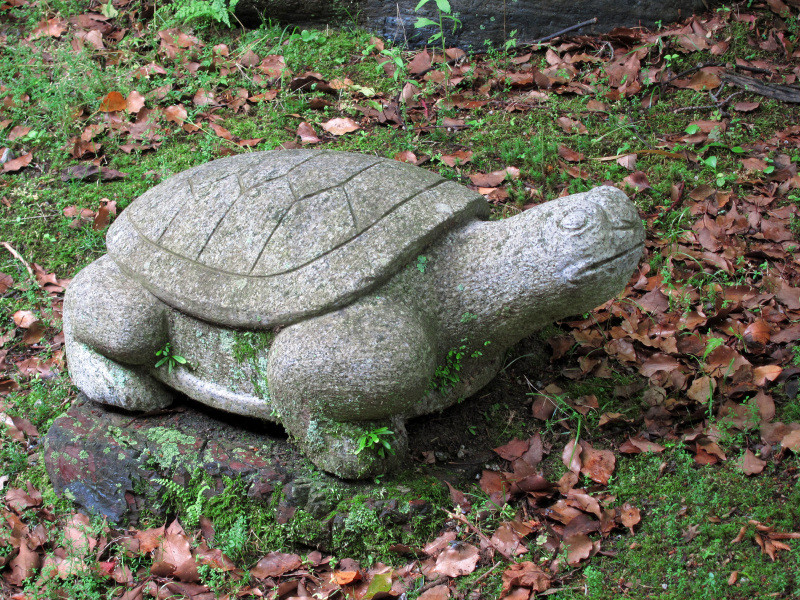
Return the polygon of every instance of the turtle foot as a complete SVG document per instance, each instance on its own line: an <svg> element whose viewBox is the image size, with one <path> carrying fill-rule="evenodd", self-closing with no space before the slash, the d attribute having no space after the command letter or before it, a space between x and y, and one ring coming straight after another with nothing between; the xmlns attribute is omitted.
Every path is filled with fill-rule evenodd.
<svg viewBox="0 0 800 600"><path fill-rule="evenodd" d="M403 420L398 417L390 420L355 422L338 422L322 417L312 417L307 422L307 426L300 432L290 431L303 450L305 454L318 468L345 479L363 479L383 474L398 467L407 456L408 440Z"/></svg>
<svg viewBox="0 0 800 600"><path fill-rule="evenodd" d="M167 388L148 374L145 367L129 366L118 363L94 351L86 345L67 336L67 349L71 379L90 400L134 411L148 411L160 409L170 405L173 399L172 395Z"/></svg>

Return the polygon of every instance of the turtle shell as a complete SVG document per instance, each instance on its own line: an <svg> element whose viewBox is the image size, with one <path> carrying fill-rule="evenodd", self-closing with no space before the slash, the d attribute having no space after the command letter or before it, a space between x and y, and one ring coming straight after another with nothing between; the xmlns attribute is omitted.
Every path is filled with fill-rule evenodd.
<svg viewBox="0 0 800 600"><path fill-rule="evenodd" d="M321 150L286 150L243 154L210 162L173 176L143 194L121 213L107 234L108 252L119 267L165 303L200 319L229 326L255 328L287 324L346 304L382 283L421 252L427 244L447 230L489 211L483 196L429 171L401 162L369 155Z"/></svg>

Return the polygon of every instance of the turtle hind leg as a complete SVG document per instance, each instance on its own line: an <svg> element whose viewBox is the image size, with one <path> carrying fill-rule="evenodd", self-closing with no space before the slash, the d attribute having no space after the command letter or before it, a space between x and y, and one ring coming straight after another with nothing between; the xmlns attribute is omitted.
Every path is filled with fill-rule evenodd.
<svg viewBox="0 0 800 600"><path fill-rule="evenodd" d="M82 270L71 283L65 296L63 321L68 365L72 380L91 400L131 410L152 410L168 406L173 401L171 392L148 373L155 360L155 352L166 343L167 336L163 304L138 284L125 276L108 256L104 256Z"/></svg>
<svg viewBox="0 0 800 600"><path fill-rule="evenodd" d="M66 338L66 346L71 378L75 384L90 400L134 411L150 411L169 406L173 400L171 392L162 384L150 376L146 367L124 365L106 357L84 344L74 339Z"/></svg>
<svg viewBox="0 0 800 600"><path fill-rule="evenodd" d="M388 471L400 464L407 454L407 438L404 421L423 397L435 369L436 359L435 338L420 315L412 308L385 298L368 297L342 309L295 324L282 330L273 341L268 358L267 376L272 400L279 414L279 419L309 459L322 469L344 478L364 478Z"/></svg>

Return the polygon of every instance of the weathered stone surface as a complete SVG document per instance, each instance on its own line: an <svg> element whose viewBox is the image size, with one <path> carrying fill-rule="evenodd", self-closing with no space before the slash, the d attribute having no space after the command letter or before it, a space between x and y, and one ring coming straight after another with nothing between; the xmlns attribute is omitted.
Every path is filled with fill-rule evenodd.
<svg viewBox="0 0 800 600"><path fill-rule="evenodd" d="M368 478L401 464L407 451L406 419L443 409L481 389L499 371L507 348L552 321L589 310L622 290L640 258L645 234L635 205L617 188L604 187L545 203L504 221L483 221L488 204L474 192L418 168L385 159L337 152L288 151L249 154L210 163L179 175L148 192L124 211L109 232L110 254L81 272L67 291L64 314L67 357L74 381L91 400L137 410L167 406L175 389L200 402L233 413L281 422L306 455L320 468L347 479ZM272 234L258 238L259 253L249 252L255 231L233 217L239 211L269 215ZM167 344L183 363L156 367L155 351ZM208 247L231 263L227 271L202 261ZM363 447L376 430L384 432L379 442ZM273 260L272 266L259 275L254 271ZM267 253L276 235L282 241ZM120 296L106 307L94 306Z"/></svg>
<svg viewBox="0 0 800 600"><path fill-rule="evenodd" d="M65 300L65 309L71 316L64 321L64 333L70 347L68 351L73 368L70 373L74 383L95 401L134 410L152 410L169 405L172 401L172 393L148 373L157 350L164 346L167 340L166 324L164 319L165 307L158 299L120 272L117 266L107 255L82 270L70 285L70 293ZM140 320L129 318L136 314Z"/></svg>
<svg viewBox="0 0 800 600"><path fill-rule="evenodd" d="M608 0L586 0L578 2L563 0L450 0L451 7L461 22L454 32L451 24L445 23L445 36L448 44L483 49L486 41L496 44L503 44L515 30L517 41L529 42L596 17L597 24L583 29L582 32L605 32L617 27L653 26L660 21L666 23L680 19L719 3L714 0L643 0L622 4ZM413 26L420 15L438 21L433 0L418 13L414 10L419 0L400 0L396 2L385 2L378 0L314 0L301 2L289 0L240 0L237 6L237 16L245 23L255 26L262 20L270 19L300 26L322 27L332 24L348 24L357 23L389 39L414 46L424 45L433 32L430 28L419 30Z"/></svg>
<svg viewBox="0 0 800 600"><path fill-rule="evenodd" d="M107 235L109 254L125 273L167 304L198 318L235 327L260 328L286 324L345 304L389 277L440 233L487 210L484 198L428 171L398 161L345 152L294 150L229 157L190 169L149 190L117 218Z"/></svg>

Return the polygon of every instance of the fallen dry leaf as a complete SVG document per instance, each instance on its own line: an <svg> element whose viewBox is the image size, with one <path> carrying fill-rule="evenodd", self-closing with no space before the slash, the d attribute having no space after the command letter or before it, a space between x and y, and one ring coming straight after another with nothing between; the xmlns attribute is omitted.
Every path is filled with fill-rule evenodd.
<svg viewBox="0 0 800 600"><path fill-rule="evenodd" d="M14 172L18 171L27 166L31 163L32 159L32 152L29 152L19 157L3 163L3 172Z"/></svg>
<svg viewBox="0 0 800 600"><path fill-rule="evenodd" d="M11 141L24 136L33 129L30 127L22 126L18 125L18 126L13 127L7 135L7 140Z"/></svg>
<svg viewBox="0 0 800 600"><path fill-rule="evenodd" d="M209 125L216 135L226 140L232 140L233 136L230 131L223 127L213 122L209 124Z"/></svg>
<svg viewBox="0 0 800 600"><path fill-rule="evenodd" d="M800 429L796 429L784 435L780 441L782 447L793 451L796 453L800 453Z"/></svg>
<svg viewBox="0 0 800 600"><path fill-rule="evenodd" d="M188 117L188 113L184 107L180 105L173 105L164 109L164 116L167 121L173 122L177 124L182 125Z"/></svg>
<svg viewBox="0 0 800 600"><path fill-rule="evenodd" d="M395 154L394 159L403 162L409 163L414 165L418 164L418 158L413 152L409 151L402 151Z"/></svg>
<svg viewBox="0 0 800 600"><path fill-rule="evenodd" d="M65 545L70 553L79 556L84 556L93 550L97 544L97 540L94 536L90 535L91 529L91 521L86 515L79 513L74 513L65 524L63 531Z"/></svg>
<svg viewBox="0 0 800 600"><path fill-rule="evenodd" d="M256 565L251 569L250 573L258 579L265 579L269 577L277 577L289 572L297 569L302 565L302 561L298 555L278 552L272 552L260 559Z"/></svg>
<svg viewBox="0 0 800 600"><path fill-rule="evenodd" d="M418 600L449 600L451 597L449 586L442 584L433 587L423 592L418 598Z"/></svg>
<svg viewBox="0 0 800 600"><path fill-rule="evenodd" d="M581 444L574 438L567 443L562 453L562 461L567 468L574 473L580 472L581 468Z"/></svg>
<svg viewBox="0 0 800 600"><path fill-rule="evenodd" d="M753 380L756 386L764 386L769 382L773 381L779 377L783 370L779 365L766 365L753 368Z"/></svg>
<svg viewBox="0 0 800 600"><path fill-rule="evenodd" d="M348 585L362 578L359 571L355 570L353 571L334 571L331 577L332 581L341 586Z"/></svg>
<svg viewBox="0 0 800 600"><path fill-rule="evenodd" d="M634 534L633 527L641 521L641 514L639 509L626 502L620 509L620 522L630 530L631 534Z"/></svg>
<svg viewBox="0 0 800 600"><path fill-rule="evenodd" d="M558 124L566 134L571 134L575 133L580 134L587 134L588 130L582 122L565 117L560 117L556 120Z"/></svg>
<svg viewBox="0 0 800 600"><path fill-rule="evenodd" d="M473 152L471 151L457 151L449 155L441 155L441 161L451 168L465 164L472 160Z"/></svg>
<svg viewBox="0 0 800 600"><path fill-rule="evenodd" d="M746 449L742 459L737 465L746 475L752 475L761 473L766 466L766 461L760 459L755 456L751 450Z"/></svg>
<svg viewBox="0 0 800 600"><path fill-rule="evenodd" d="M112 91L105 96L102 100L98 110L101 112L116 112L125 110L127 106L127 102L124 96L117 91Z"/></svg>
<svg viewBox="0 0 800 600"><path fill-rule="evenodd" d="M458 577L472 573L475 569L480 556L478 549L474 546L470 544L462 542L455 542L446 548L438 555L436 563L433 570L438 573L450 577Z"/></svg>
<svg viewBox="0 0 800 600"><path fill-rule="evenodd" d="M44 335L46 328L42 321L37 320L30 324L30 325L25 332L22 340L24 345L33 345L39 342Z"/></svg>
<svg viewBox="0 0 800 600"><path fill-rule="evenodd" d="M14 285L14 281L12 277L5 273L0 272L0 294L3 294Z"/></svg>
<svg viewBox="0 0 800 600"><path fill-rule="evenodd" d="M516 587L528 588L535 592L541 593L547 591L551 585L551 576L543 571L541 567L534 563L529 561L526 561L514 564L504 571L502 577L503 585L502 589L504 594Z"/></svg>
<svg viewBox="0 0 800 600"><path fill-rule="evenodd" d="M580 454L581 466L580 472L594 481L603 485L607 484L615 468L616 459L612 451L606 450L599 450L595 449L587 442L581 442L582 450Z"/></svg>
<svg viewBox="0 0 800 600"><path fill-rule="evenodd" d="M522 543L520 536L515 532L509 523L504 523L495 531L490 540L493 545L505 555L510 556L525 554L528 550L526 546Z"/></svg>
<svg viewBox="0 0 800 600"><path fill-rule="evenodd" d="M18 554L8 563L12 572L5 574L5 581L12 585L21 586L25 580L33 577L41 565L41 559L39 553L29 548L27 544L23 541L20 545Z"/></svg>
<svg viewBox="0 0 800 600"><path fill-rule="evenodd" d="M281 55L269 55L264 57L258 66L258 70L265 74L268 78L277 78L281 76L286 67L285 58Z"/></svg>
<svg viewBox="0 0 800 600"><path fill-rule="evenodd" d="M651 188L649 181L646 174L642 171L635 171L635 172L627 176L623 180L624 182L634 188L638 191L642 191Z"/></svg>
<svg viewBox="0 0 800 600"><path fill-rule="evenodd" d="M320 125L324 130L333 135L340 136L360 129L360 126L356 122L349 118L334 118Z"/></svg>
<svg viewBox="0 0 800 600"><path fill-rule="evenodd" d="M16 326L21 328L26 329L32 325L37 319L33 312L29 310L21 310L16 312L11 316Z"/></svg>
<svg viewBox="0 0 800 600"><path fill-rule="evenodd" d="M302 144L315 144L321 142L321 140L317 135L312 126L304 121L299 124L297 131L297 134L300 138Z"/></svg>
<svg viewBox="0 0 800 600"><path fill-rule="evenodd" d="M579 162L584 160L585 156L583 153L573 150L562 144L558 146L557 152L560 157L569 162Z"/></svg>
<svg viewBox="0 0 800 600"><path fill-rule="evenodd" d="M620 446L620 451L624 453L636 454L646 452L660 453L665 449L663 446L646 440L640 437L631 437Z"/></svg>
<svg viewBox="0 0 800 600"><path fill-rule="evenodd" d="M586 534L577 534L564 539L564 543L568 551L567 558L567 562L572 566L576 566L583 560L589 558L593 548L593 542Z"/></svg>
<svg viewBox="0 0 800 600"><path fill-rule="evenodd" d="M58 38L67 30L67 23L57 17L54 17L48 20L40 22L38 26L34 29L29 38L31 41L46 36Z"/></svg>

